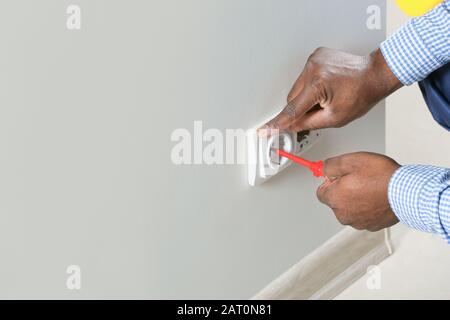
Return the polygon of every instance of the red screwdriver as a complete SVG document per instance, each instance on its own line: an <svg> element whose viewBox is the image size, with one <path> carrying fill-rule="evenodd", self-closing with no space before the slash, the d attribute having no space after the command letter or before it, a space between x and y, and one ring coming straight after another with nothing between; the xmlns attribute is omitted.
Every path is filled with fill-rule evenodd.
<svg viewBox="0 0 450 320"><path fill-rule="evenodd" d="M276 152L278 156L286 158L302 166L307 168L312 171L313 175L316 177L325 177L324 173L323 172L323 161L313 162L294 155L282 150L276 148Z"/></svg>

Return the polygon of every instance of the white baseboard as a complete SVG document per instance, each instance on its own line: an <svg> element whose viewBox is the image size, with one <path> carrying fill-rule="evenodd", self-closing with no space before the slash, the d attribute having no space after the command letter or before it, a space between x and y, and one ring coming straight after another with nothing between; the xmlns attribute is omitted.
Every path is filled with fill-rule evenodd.
<svg viewBox="0 0 450 320"><path fill-rule="evenodd" d="M382 231L374 233L346 228L299 262L257 294L252 298L259 300L288 299L332 299L367 272L369 266L378 264L392 253L388 237L388 231Z"/></svg>

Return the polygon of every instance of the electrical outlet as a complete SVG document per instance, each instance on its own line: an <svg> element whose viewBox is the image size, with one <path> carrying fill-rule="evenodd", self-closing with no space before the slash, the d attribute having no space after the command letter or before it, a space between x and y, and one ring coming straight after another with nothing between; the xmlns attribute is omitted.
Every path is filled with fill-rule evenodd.
<svg viewBox="0 0 450 320"><path fill-rule="evenodd" d="M298 133L282 132L268 134L267 133L258 134L257 129L252 129L247 132L248 166L248 181L251 186L255 186L260 185L286 168L291 164L291 161L276 154L275 150L280 149L296 155L300 155L308 149L321 137L321 130L303 131Z"/></svg>

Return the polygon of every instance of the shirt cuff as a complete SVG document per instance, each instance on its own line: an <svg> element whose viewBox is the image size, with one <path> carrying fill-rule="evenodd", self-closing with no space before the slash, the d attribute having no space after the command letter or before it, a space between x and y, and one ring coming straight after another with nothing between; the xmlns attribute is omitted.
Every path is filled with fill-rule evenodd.
<svg viewBox="0 0 450 320"><path fill-rule="evenodd" d="M450 244L450 236L443 225L440 214L440 204L442 192L450 190L450 169L420 165L402 166L395 172L390 181L388 188L388 197L391 208L401 222L411 227L421 231L440 234Z"/></svg>
<svg viewBox="0 0 450 320"><path fill-rule="evenodd" d="M397 78L405 85L410 85L416 82L424 79L430 74L448 62L449 30L448 32L449 10L449 2L444 2L428 13L422 16L412 19L405 25L381 44L380 49L388 65Z"/></svg>

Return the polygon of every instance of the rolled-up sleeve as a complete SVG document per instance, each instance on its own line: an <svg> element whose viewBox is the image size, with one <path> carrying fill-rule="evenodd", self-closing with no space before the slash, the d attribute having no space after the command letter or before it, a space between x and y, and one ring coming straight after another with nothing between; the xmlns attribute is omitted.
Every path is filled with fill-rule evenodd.
<svg viewBox="0 0 450 320"><path fill-rule="evenodd" d="M380 49L390 69L404 85L409 85L424 79L433 72L450 61L450 0L446 0L425 15L412 19L385 41L381 45Z"/></svg>
<svg viewBox="0 0 450 320"><path fill-rule="evenodd" d="M427 232L440 234L450 245L450 169L431 166L419 165L411 165L402 167L395 172L390 181L388 189L388 194L389 202L393 211L401 222L415 229Z"/></svg>

